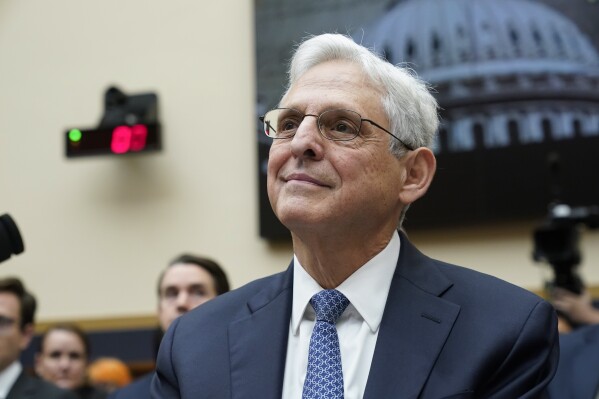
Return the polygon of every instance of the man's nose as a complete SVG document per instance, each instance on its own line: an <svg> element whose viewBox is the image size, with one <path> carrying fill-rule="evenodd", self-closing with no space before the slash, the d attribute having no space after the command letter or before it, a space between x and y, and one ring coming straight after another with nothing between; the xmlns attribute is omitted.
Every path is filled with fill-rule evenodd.
<svg viewBox="0 0 599 399"><path fill-rule="evenodd" d="M297 157L304 157L316 160L322 159L324 139L319 131L318 122L318 117L315 115L305 115L290 143L291 147L291 152Z"/></svg>
<svg viewBox="0 0 599 399"><path fill-rule="evenodd" d="M189 300L190 302L190 297L188 293L184 291L182 291L178 294L176 303L177 309L181 312L185 312L189 309L190 305Z"/></svg>

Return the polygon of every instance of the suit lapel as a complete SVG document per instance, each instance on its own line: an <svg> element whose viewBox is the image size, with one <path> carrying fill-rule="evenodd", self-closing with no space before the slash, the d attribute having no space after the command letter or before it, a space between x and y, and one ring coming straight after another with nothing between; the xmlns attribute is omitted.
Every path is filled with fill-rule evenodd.
<svg viewBox="0 0 599 399"><path fill-rule="evenodd" d="M599 385L599 375L597 372L597 367L599 364L599 346L597 342L599 331L599 326L586 327L584 336L581 345L579 354L576 358L572 365L572 380L578 382L572 389L573 397L586 398L594 398L597 393Z"/></svg>
<svg viewBox="0 0 599 399"><path fill-rule="evenodd" d="M402 234L401 239L400 258L394 275L382 320L364 397L365 399L388 398L416 398L421 391L458 315L460 307L439 297L443 293L453 284L431 264L429 259L416 250Z"/></svg>
<svg viewBox="0 0 599 399"><path fill-rule="evenodd" d="M29 379L23 371L21 373L13 385L7 396L7 399L26 399L31 397L33 393L33 388L30 383Z"/></svg>
<svg viewBox="0 0 599 399"><path fill-rule="evenodd" d="M276 281L267 288L251 298L248 302L249 315L231 323L229 327L229 345L231 361L231 376L232 398L237 399L247 398L276 399L281 398L291 310L292 296L292 266L287 271L278 277Z"/></svg>

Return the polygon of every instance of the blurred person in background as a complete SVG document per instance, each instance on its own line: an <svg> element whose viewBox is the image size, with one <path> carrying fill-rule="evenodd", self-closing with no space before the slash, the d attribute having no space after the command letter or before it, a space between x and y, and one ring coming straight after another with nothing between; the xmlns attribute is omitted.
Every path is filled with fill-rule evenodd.
<svg viewBox="0 0 599 399"><path fill-rule="evenodd" d="M157 290L158 301L157 314L161 330L165 332L174 320L183 314L222 294L228 292L230 288L226 274L219 264L208 258L187 254L183 254L171 261L167 267L160 275L158 279ZM108 399L135 399L150 398L150 386L154 372L140 378L128 386L113 393Z"/></svg>
<svg viewBox="0 0 599 399"><path fill-rule="evenodd" d="M87 377L87 369L90 352L90 346L88 337L80 328L72 324L58 324L49 328L41 337L39 347L35 357L35 371L39 377L61 388L73 391L81 399L103 399L107 396L106 392L92 386Z"/></svg>
<svg viewBox="0 0 599 399"><path fill-rule="evenodd" d="M557 371L555 376L548 388L550 399L594 399L599 398L599 310L596 302L586 290L579 294L555 286L550 293L551 300L560 317L560 357Z"/></svg>
<svg viewBox="0 0 599 399"><path fill-rule="evenodd" d="M0 279L0 398L11 399L77 399L73 393L59 388L52 384L26 374L19 360L21 352L28 347L34 334L34 318L36 307L36 300L25 288L23 284L18 278L10 278Z"/></svg>
<svg viewBox="0 0 599 399"><path fill-rule="evenodd" d="M557 287L552 287L550 294L550 301L558 312L564 322L565 326L562 332L568 332L577 328L595 324L599 324L599 310L597 301L592 298L589 292L585 290L580 294L575 293L563 288Z"/></svg>
<svg viewBox="0 0 599 399"><path fill-rule="evenodd" d="M129 384L132 380L131 372L128 366L124 362L117 358L111 357L103 357L97 359L91 363L88 368L88 377L91 385L110 393Z"/></svg>

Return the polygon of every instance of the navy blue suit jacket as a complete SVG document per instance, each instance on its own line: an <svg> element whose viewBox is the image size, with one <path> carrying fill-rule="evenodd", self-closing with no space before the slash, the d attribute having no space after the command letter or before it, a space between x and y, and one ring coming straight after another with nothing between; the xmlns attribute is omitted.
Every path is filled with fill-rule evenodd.
<svg viewBox="0 0 599 399"><path fill-rule="evenodd" d="M122 388L117 390L110 395L107 399L150 399L150 389L153 373L150 373L139 378L128 385Z"/></svg>
<svg viewBox="0 0 599 399"><path fill-rule="evenodd" d="M534 294L490 276L431 259L421 253L401 234L401 249L382 320L364 397L368 399L453 398L542 398L557 366L558 350L557 321L552 307ZM252 283L212 300L177 319L171 326L162 342L157 361L157 373L152 383L153 398L168 399L223 399L277 399L281 399L292 299L292 265L287 271Z"/></svg>
<svg viewBox="0 0 599 399"><path fill-rule="evenodd" d="M71 391L61 389L53 384L35 377L27 375L25 372L21 372L21 373L8 393L7 399L78 399L77 395Z"/></svg>
<svg viewBox="0 0 599 399"><path fill-rule="evenodd" d="M549 386L549 391L551 399L595 399L599 389L599 325L588 326L560 336L560 358L558 370L553 380Z"/></svg>

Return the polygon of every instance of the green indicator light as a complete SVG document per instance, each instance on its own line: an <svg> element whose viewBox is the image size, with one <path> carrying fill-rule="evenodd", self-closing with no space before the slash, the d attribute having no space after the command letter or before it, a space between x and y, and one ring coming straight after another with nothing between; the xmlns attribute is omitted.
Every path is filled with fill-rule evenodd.
<svg viewBox="0 0 599 399"><path fill-rule="evenodd" d="M73 129L68 132L69 139L73 142L78 142L81 140L82 136L82 132L78 129Z"/></svg>

